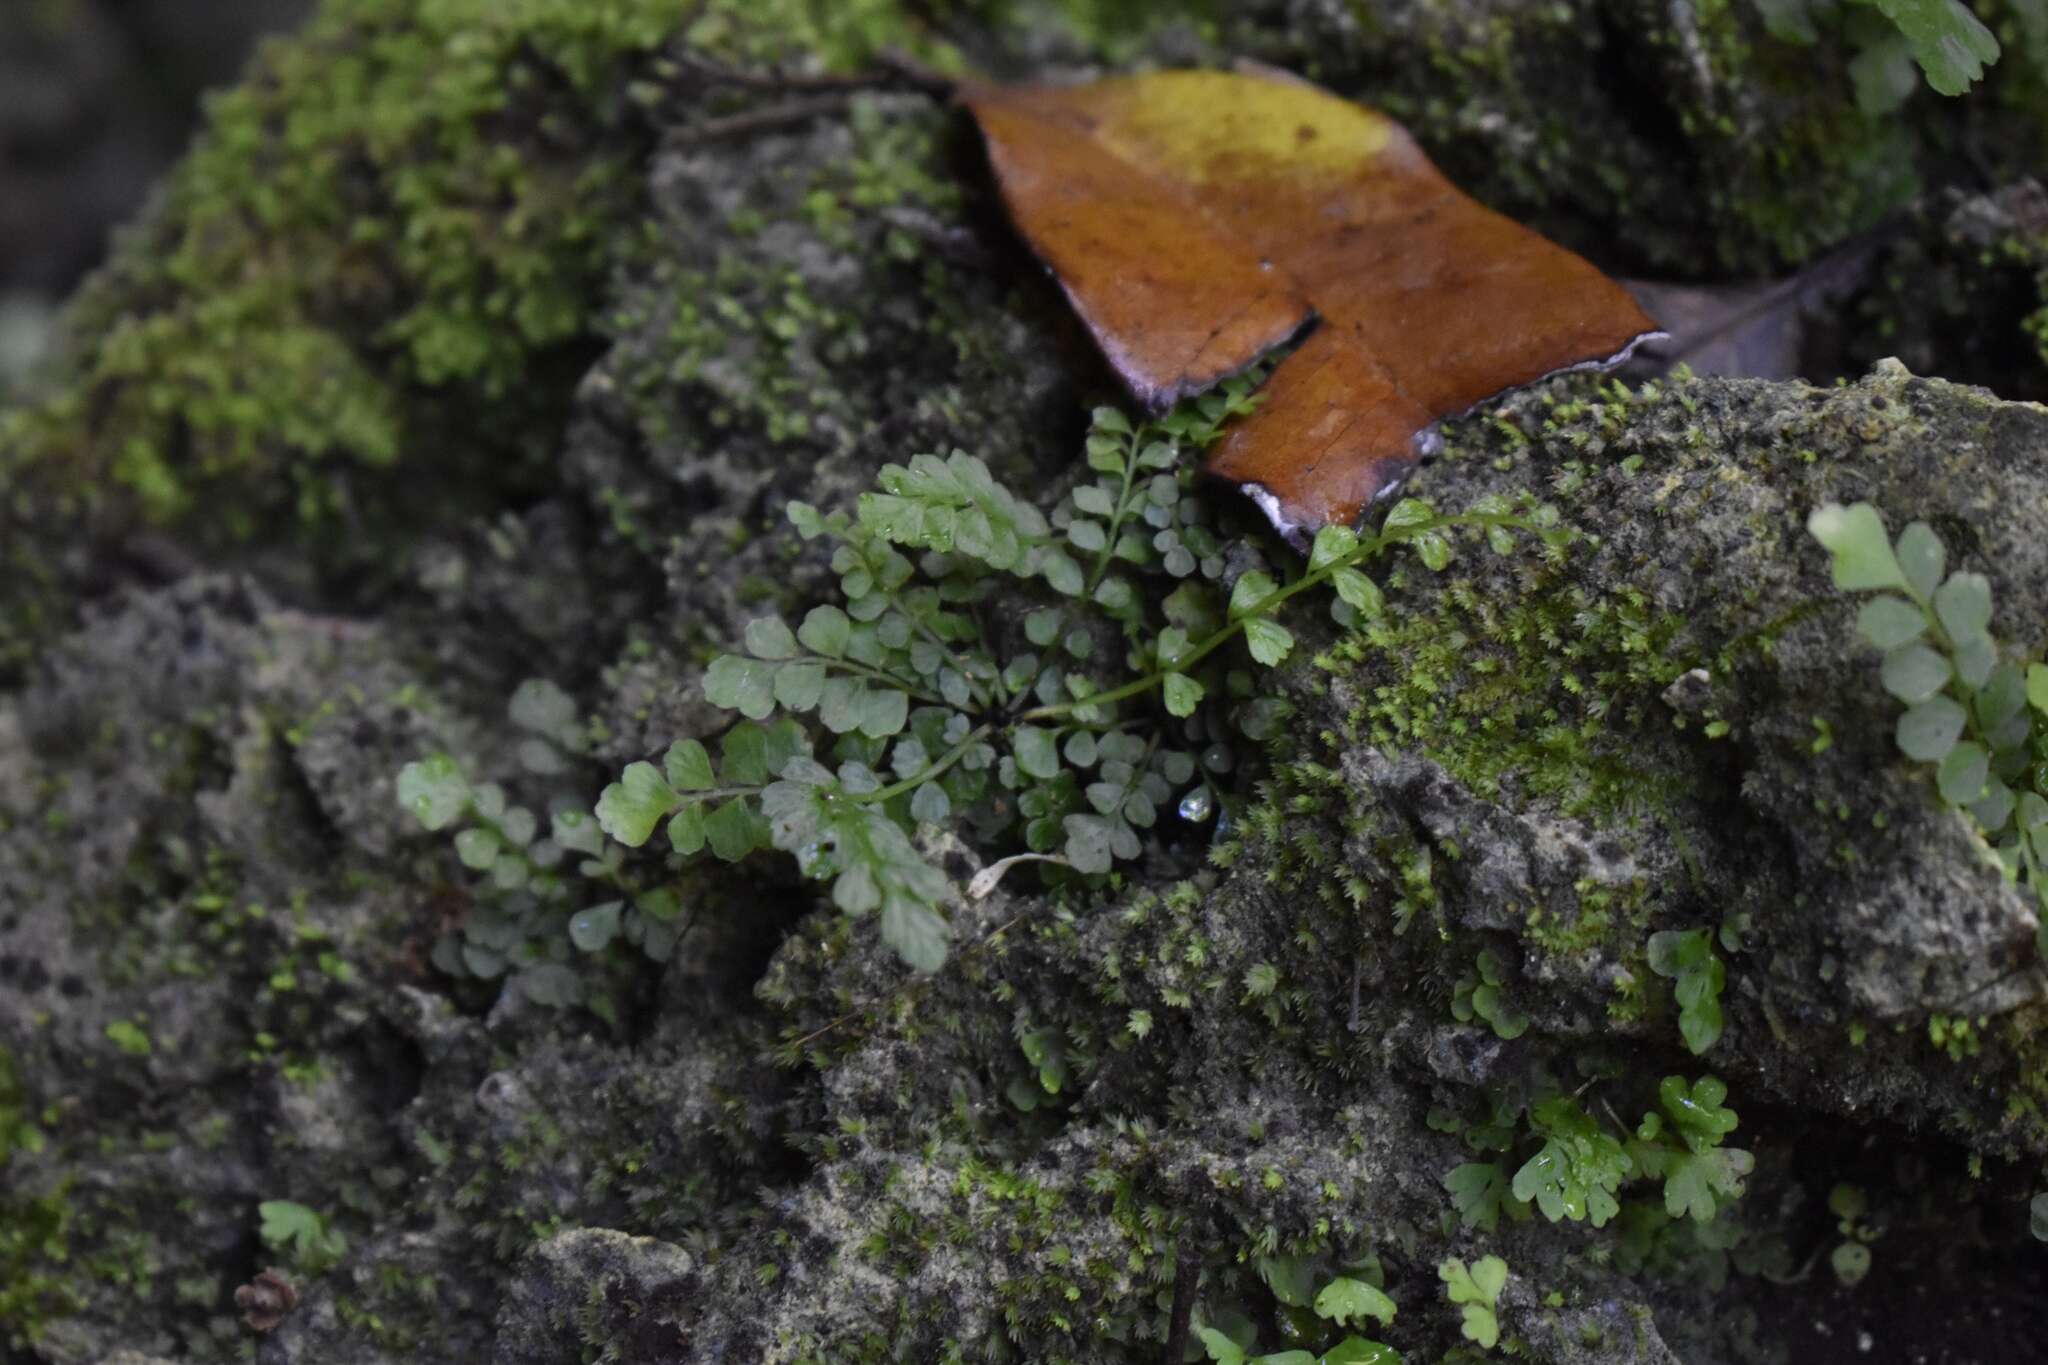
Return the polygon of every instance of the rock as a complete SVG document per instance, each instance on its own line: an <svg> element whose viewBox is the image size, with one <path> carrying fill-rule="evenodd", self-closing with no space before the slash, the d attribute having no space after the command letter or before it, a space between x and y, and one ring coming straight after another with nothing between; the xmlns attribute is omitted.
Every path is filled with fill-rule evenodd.
<svg viewBox="0 0 2048 1365"><path fill-rule="evenodd" d="M1934 373L1990 387L2005 397L2038 401L2048 397L2048 192L2038 178L2028 176L1987 194L1951 190L1916 204L1883 240L1862 292L1837 317L1839 364L1854 373L1894 355L1916 373Z"/></svg>
<svg viewBox="0 0 2048 1365"><path fill-rule="evenodd" d="M1203 1325L1257 1328L1262 1350L1328 1346L1313 1297L1336 1278L1378 1287L1399 1314L1350 1326L1423 1360L1467 1343L1440 1267L1497 1255L1509 1271L1487 1311L1520 1358L1578 1365L1733 1362L1827 1324L1906 1342L1928 1316L1984 1359L2021 1358L2045 1317L2023 1212L2048 1160L2039 924L1970 825L1894 747L1897 710L1804 521L1820 502L1870 500L1894 529L1922 517L1996 590L1995 630L2022 649L2048 609L2048 411L1885 364L1834 390L1788 381L1559 378L1461 420L1405 491L1452 511L1495 498L1554 507L1562 547L1460 533L1441 573L1401 556L1379 567L1385 609L1356 630L1301 602L1292 661L1255 684L1296 709L1267 746L1238 745L1227 832L1163 820L1115 884L1060 890L1027 864L955 918L947 967L921 976L780 857L730 867L591 838L590 806L624 766L728 721L701 698L701 668L755 617L829 599L840 571L782 522L789 499L846 508L885 462L959 446L1046 502L1074 478L1087 406L1112 394L1058 295L1003 230L961 121L917 97L874 91L746 140L706 137L703 120L755 102L692 87L657 58L673 13L541 6L448 58L424 126L466 148L506 111L440 107L449 90L514 88L508 216L567 166L605 181L588 224L560 205L477 248L561 312L474 336L496 282L367 260L346 305L286 275L288 331L351 398L293 425L237 407L256 443L151 447L173 479L164 542L119 560L115 531L157 516L83 496L47 451L19 465L7 544L43 601L0 723L0 1321L23 1358L69 1364L120 1353L313 1360L1158 1359L1182 1254L1200 1268ZM1875 128L1822 83L1779 105L1742 64L1791 62L1739 17L1669 16L1670 6L1296 5L1234 14L1223 36L1352 89L1398 66L1388 93L1447 153L1550 149L1489 173L1503 204L1558 193L1557 223L1614 224L1617 257L1778 259L1888 203L1884 185L1787 229L1834 181L1764 150L1785 119L1822 114L1866 138L1932 145L1956 110L1927 106ZM45 434L156 432L159 415L94 410L115 318L183 319L190 300L136 247L73 313L69 387L30 423ZM332 62L398 79L423 59L363 4L343 2L245 100L310 101ZM723 60L865 52L908 24L893 8L853 34L766 5L710 12L698 35ZM985 24L1045 71L1099 61L1111 39L1202 56L1189 25L1026 35ZM416 170L409 141L354 164L389 229L433 223L460 186L433 179L420 208L377 197ZM1928 1288L1851 1296L1801 1269L1883 1229L1880 1281ZM1596 151L1640 168L1668 142L1709 188L1696 222L1676 211L1677 168L1637 187L1596 174ZM258 1341L234 1291L274 1263L299 1301ZM952 821L919 844L957 886L994 852ZM190 169L138 242L176 239L205 177ZM1720 1034L1693 1052L1678 991L1718 990ZM548 455L439 502L436 495L509 450ZM1653 52L1654 97L1599 63ZM1543 113L1551 70L1572 73L1572 123ZM1863 1193L1862 1223L1828 1207L1837 1184ZM1624 126L1640 97L1678 129ZM302 1207L286 1234L257 1211L274 1200ZM321 146L358 148L365 128L344 119ZM1019 602L994 597L990 630L1013 631ZM1694 944L1721 978L1651 942ZM448 371L451 336L485 348Z"/></svg>
<svg viewBox="0 0 2048 1365"><path fill-rule="evenodd" d="M499 1321L493 1359L507 1365L544 1365L571 1357L586 1343L604 1344L627 1360L681 1359L691 1354L689 1336L675 1323L678 1312L696 1295L702 1279L690 1254L667 1243L601 1228L583 1228L561 1234L533 1248L510 1288L507 1313Z"/></svg>
<svg viewBox="0 0 2048 1365"><path fill-rule="evenodd" d="M217 548L289 546L288 566L338 601L463 509L490 513L526 505L545 476L592 348L626 340L604 382L701 389L670 421L761 422L787 457L844 426L854 389L810 380L872 342L844 313L844 292L875 281L825 268L849 243L773 215L744 243L714 224L745 195L759 213L787 191L722 184L711 168L795 147L777 135L754 148L709 146L685 133L723 96L658 57L683 13L673 0L628 0L601 25L557 0L480 31L451 9L423 28L369 0L327 0L298 39L265 47L244 85L216 103L193 153L71 310L50 372L0 435L8 573L0 584L0 669L17 673L30 647L63 631L82 592L137 573L118 548L141 523ZM1805 261L1957 174L1959 139L1995 178L2025 175L2042 137L2038 44L2012 44L1981 99L1944 101L1923 89L1882 113L1859 108L1850 69L1872 43L1852 7L1833 6L1803 40L1746 5L1672 6L1647 0L1577 0L1534 7L1509 0L1409 0L1363 9L1331 0L1260 0L1203 32L1174 5L1119 6L1116 13L970 4L948 32L992 69L1074 74L1144 52L1171 64L1249 56L1302 72L1402 117L1458 183L1614 270L1688 277L1773 272ZM831 23L788 3L722 10L689 35L714 62L858 65L885 47L936 48L922 16L887 3ZM884 213L848 217L858 236L887 236L900 271L925 258L989 259L984 239L925 191L950 191L971 159L952 120L947 164L924 163L872 117L862 128ZM645 268L747 311L632 339L674 302L610 295L605 282ZM710 492L751 463L706 459L657 419L639 430L674 476ZM505 159L501 195L480 195L433 155L489 141ZM790 252L809 240L788 299L746 267ZM930 285L958 313L975 310L971 269ZM644 489L615 485L601 523L629 521ZM995 356L1048 361L1047 341L1012 335ZM873 308L863 296L859 317L916 326L917 310ZM720 245L679 262L663 242L702 241L701 224ZM69 526L49 549L30 555L28 528ZM530 118L499 119L512 91L531 92ZM1920 304L1888 295L1884 315L1925 316ZM638 173L658 137L671 144L651 177ZM1086 354L1073 326L1062 322L1065 358ZM904 420L904 397L885 386L873 394ZM587 194L555 193L571 166ZM571 461L575 484L609 473ZM711 334L728 345L690 365ZM294 244L273 257L262 234ZM383 103L338 92L376 88Z"/></svg>

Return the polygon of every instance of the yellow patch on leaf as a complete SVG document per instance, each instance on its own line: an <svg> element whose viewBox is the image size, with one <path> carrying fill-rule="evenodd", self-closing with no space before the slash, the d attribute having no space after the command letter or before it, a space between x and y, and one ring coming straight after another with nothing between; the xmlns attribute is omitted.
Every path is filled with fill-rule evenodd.
<svg viewBox="0 0 2048 1365"><path fill-rule="evenodd" d="M1657 328L1622 289L1586 261L1474 201L1448 182L1399 123L1281 72L1179 71L1116 79L1070 88L965 85L959 96L978 120L1012 220L1055 275L1127 387L1155 411L1239 372L1319 318L1315 330L1264 386L1261 407L1233 427L1210 460L1209 471L1246 487L1282 532L1294 538L1330 522L1350 522L1412 469L1439 422L1501 392L1570 368L1614 364Z"/></svg>

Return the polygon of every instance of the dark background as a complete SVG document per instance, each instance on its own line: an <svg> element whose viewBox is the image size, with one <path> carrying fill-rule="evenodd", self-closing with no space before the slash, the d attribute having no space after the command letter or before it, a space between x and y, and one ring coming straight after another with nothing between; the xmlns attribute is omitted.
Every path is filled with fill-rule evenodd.
<svg viewBox="0 0 2048 1365"><path fill-rule="evenodd" d="M105 252L109 232L133 214L194 131L205 91L231 82L260 38L298 24L313 0L0 0L0 387L24 368L39 348L57 304Z"/></svg>

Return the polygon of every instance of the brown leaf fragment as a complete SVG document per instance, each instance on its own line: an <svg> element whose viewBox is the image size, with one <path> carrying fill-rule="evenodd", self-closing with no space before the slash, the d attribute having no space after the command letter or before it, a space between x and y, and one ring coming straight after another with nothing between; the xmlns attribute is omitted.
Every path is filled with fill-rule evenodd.
<svg viewBox="0 0 2048 1365"><path fill-rule="evenodd" d="M278 1326L298 1303L298 1293L279 1270L268 1268L257 1274L251 1282L238 1287L234 1294L235 1305L244 1311L244 1321L254 1331L266 1333Z"/></svg>
<svg viewBox="0 0 2048 1365"><path fill-rule="evenodd" d="M1504 391L1567 369L1616 363L1657 328L1622 289L1585 261L1458 192L1395 121L1282 73L1183 71L1114 79L1072 88L963 86L960 97L977 116L1014 222L1055 274L1133 394L1155 408L1212 385L1292 335L1312 307L1321 325L1266 383L1260 408L1232 429L1210 460L1210 471L1242 485L1290 537L1334 521L1351 521L1411 470L1438 423Z"/></svg>
<svg viewBox="0 0 2048 1365"><path fill-rule="evenodd" d="M1119 376L1142 403L1157 411L1241 371L1297 333L1314 314L1289 274L1247 252L1242 243L1214 230L1177 184L1118 157L1077 113L1029 88L971 87L961 95L977 115L1011 216L1062 285Z"/></svg>

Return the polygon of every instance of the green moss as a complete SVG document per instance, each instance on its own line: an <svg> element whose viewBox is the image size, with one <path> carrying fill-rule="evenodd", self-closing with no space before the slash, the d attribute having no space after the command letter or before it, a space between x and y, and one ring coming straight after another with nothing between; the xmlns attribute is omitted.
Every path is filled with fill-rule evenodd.
<svg viewBox="0 0 2048 1365"><path fill-rule="evenodd" d="M388 1185L293 1189L369 1234L404 1227L393 1191L473 1251L491 1288L539 1241L569 1226L628 1228L677 1241L727 1270L788 1355L890 1361L909 1343L967 1357L1009 1341L1041 1359L1155 1356L1177 1249L1201 1248L1212 1307L1271 1313L1259 1255L1345 1256L1379 1243L1415 1252L1444 1211L1412 1092L1426 1086L1481 1100L1483 1084L1409 1066L1407 1038L1446 1028L1454 986L1482 937L1553 959L1610 957L1634 970L1612 986L1611 1021L1640 1023L1667 994L1640 966L1639 939L1683 874L1578 880L1568 898L1484 931L1445 921L1474 907L1456 879L1487 850L1473 839L1423 838L1402 812L1371 800L1344 761L1376 748L1431 757L1478 800L1512 816L1567 817L1621 842L1677 799L1658 773L1713 774L1713 763L1655 761L1724 734L1660 708L1657 698L1695 661L1721 663L1772 638L1732 606L1702 625L1667 588L1706 577L1630 527L1692 511L1787 453L1766 440L1704 447L1688 390L1637 393L1575 381L1484 429L1461 429L1424 483L1483 466L1525 471L1583 536L1561 561L1469 543L1443 577L1408 568L1388 584L1389 614L1288 683L1335 699L1312 708L1331 731L1294 742L1239 827L1280 888L1210 877L1103 905L1027 900L1035 916L914 991L861 957L863 938L820 916L789 937L754 1002L751 965L695 1018L697 982L679 980L631 1047L614 1050L512 1018L488 1040L453 1019L437 1025L431 1089L407 1104ZM824 247L889 285L933 351L996 343L999 330L956 326L964 293L907 228L875 232L876 209L953 215L937 116L863 100L848 124L853 155L786 187L802 214L782 218L749 204L658 278L678 311L628 395L650 432L669 416L783 446L858 449L877 414L915 406L849 391L873 321L788 257ZM419 463L420 390L468 416L500 402L513 414L533 360L595 324L541 304L527 317L493 277L522 251L489 239L480 276L424 271L377 320L266 316L264 290L227 291L221 334L243 328L334 380L306 434L292 435L260 375L247 413L201 370L173 423L208 420L212 467L172 447L109 466L151 513L175 519L212 483L247 476L258 491L220 503L221 535L262 532L254 507L279 494L317 525L343 514L364 482ZM225 1034L302 1102L350 1056L331 1031L361 1014L335 1007L359 975L284 892L256 892L237 860L199 838L191 857L154 838L136 857L133 894L87 912L105 933L105 980L145 993L160 979L234 980L241 1016ZM193 1328L225 1290L146 1233L178 1222L147 1175L80 1215L51 1196L19 1206L30 1247L16 1262L0 1236L0 1282L48 1285L24 1314L72 1311L55 1269L63 1256L141 1303L95 1310ZM495 1299L449 1308L432 1277L364 1259L365 1278L330 1287L338 1321L395 1352L423 1350L445 1314L487 1324ZM360 938L397 943L437 909L407 869L382 882ZM195 735L169 731L150 748L178 760L164 804L184 810L219 757ZM214 324L150 332L129 379L202 362ZM894 335L879 349L915 398L977 417ZM156 1155L161 1131L87 1135L110 1159ZM272 724L292 741L349 718L307 703ZM785 1082L758 1063L780 1022L788 1060L816 1071ZM555 44L570 103L607 98ZM862 1300L873 1271L907 1287L901 1311ZM576 249L539 256L565 282L600 267ZM239 1142L216 1097L199 1145ZM1517 1053L1595 1051L1540 1029ZM808 230L798 249L746 251L794 223ZM486 1107L479 1084L487 1072L525 1089ZM380 246L369 269L388 283L404 262ZM92 753L109 770L130 759L114 736ZM1784 530L1762 519L1737 543L1769 543ZM787 589L768 575L740 581L739 596ZM729 390L710 384L727 361L743 372ZM165 1014L157 1060L178 1046ZM1400 1038L1401 1062L1368 1044ZM0 1151L11 1125L0 1083Z"/></svg>
<svg viewBox="0 0 2048 1365"><path fill-rule="evenodd" d="M1916 88L1901 109L1860 108L1851 67L1869 40L1855 5L1829 6L1811 44L1772 34L1748 0L1712 0L1617 13L1586 0L1534 6L1503 0L1352 0L1345 22L1330 22L1281 58L1401 118L1463 188L1604 262L1671 275L1760 274L1783 270L1872 227L1927 186L1954 182L1963 148L2001 179L2029 173L2044 127L2038 66L2013 42L1983 88L1960 100Z"/></svg>
<svg viewBox="0 0 2048 1365"><path fill-rule="evenodd" d="M1802 261L1869 226L1920 190L1915 130L1906 119L1859 109L1841 64L1856 51L1836 34L1817 48L1791 45L1762 33L1753 10L1732 0L1711 0L1698 6L1692 32L1673 29L1659 36L1674 61L1704 63L1708 83L1690 92L1697 103L1680 109L1680 126L1699 141L1715 170L1703 180L1716 217L1725 225L1729 240L1758 253L1750 262L1731 252L1725 260L1737 268ZM1763 103L1771 105L1772 132L1765 140L1754 136Z"/></svg>
<svg viewBox="0 0 2048 1365"><path fill-rule="evenodd" d="M1633 846L1630 830L1647 821L1670 827L1687 792L1672 784L1671 747L1689 741L1661 697L1707 647L1678 614L1657 608L1655 578L1609 578L1586 570L1608 522L1613 480L1650 479L1641 456L1623 456L1608 447L1638 418L1641 405L1666 401L1654 386L1639 395L1609 384L1555 392L1541 409L1546 445L1588 456L1554 463L1545 493L1578 539L1556 554L1527 543L1497 556L1476 533L1439 575L1402 560L1386 580L1388 610L1316 657L1344 714L1343 726L1279 765L1272 793L1248 825L1274 843L1273 859L1326 901L1363 904L1376 897L1314 826L1318 812L1343 811L1348 835L1377 849L1398 880L1397 924L1438 903L1432 883L1438 865L1461 856L1454 843L1423 846L1402 820L1358 807L1342 756L1368 750L1420 756L1438 764L1469 794L1517 812L1552 812ZM1532 895L1513 909L1525 918L1521 938L1538 952L1566 957L1603 949L1640 966L1640 943L1650 919L1669 894L1636 871L1616 882L1585 876L1570 888L1566 905ZM1529 454L1529 437L1504 424L1455 435L1444 459L1510 471Z"/></svg>
<svg viewBox="0 0 2048 1365"><path fill-rule="evenodd" d="M71 325L84 339L73 380L59 397L22 419L31 456L86 462L134 493L151 519L177 518L210 482L289 484L288 470L343 459L380 466L397 458L404 384L464 382L493 397L521 376L531 352L572 336L582 324L588 281L603 259L600 232L623 208L618 156L574 157L622 123L627 59L648 52L684 8L680 3L436 5L426 11L385 0L341 0L323 7L302 37L268 46L247 81L211 102L206 129L149 220L75 306Z"/></svg>
<svg viewBox="0 0 2048 1365"><path fill-rule="evenodd" d="M1681 7L1635 24L1606 24L1583 5L1417 4L1396 8L1359 2L1360 57L1370 65L1358 93L1403 118L1462 185L1506 210L1541 219L1546 230L1605 259L1633 257L1667 272L1764 271L1801 260L1866 226L1915 193L1917 132L1906 119L1866 116L1854 105L1842 45L1801 49L1765 36L1750 7L1722 0ZM1590 46L1599 78L1585 80ZM1401 61L1419 46L1423 61ZM1510 132L1513 155L1497 139Z"/></svg>
<svg viewBox="0 0 2048 1365"><path fill-rule="evenodd" d="M40 401L0 418L0 531L8 589L0 598L0 670L19 661L63 611L65 572L44 550L62 524L89 534L141 523L172 526L207 544L299 536L308 550L341 553L349 536L398 534L418 507L488 502L545 471L614 252L634 240L649 133L638 107L666 96L656 53L695 6L683 0L445 0L423 7L400 0L328 0L299 36L267 45L244 82L211 102L205 130L149 214L70 309L71 343ZM831 66L859 63L884 42L918 46L918 31L892 0L847 4L718 0L698 16L689 36L713 57L754 66L806 53Z"/></svg>
<svg viewBox="0 0 2048 1365"><path fill-rule="evenodd" d="M660 252L648 266L665 318L616 317L618 331L659 328L659 343L624 362L619 378L643 433L658 443L698 434L743 432L774 445L801 444L843 452L873 423L872 395L842 379L874 349L890 318L868 306L872 297L918 297L934 341L952 340L961 303L957 277L912 233L890 223L891 210L908 209L919 222L953 221L959 216L962 193L956 180L938 173L950 122L938 111L906 110L859 99L847 119L852 154L822 164L800 182L774 173L748 179L746 193L719 224L692 224L690 231L714 233L724 244L711 262L671 250ZM805 261L761 242L770 224L799 231L837 258L860 261L871 274L856 299L837 287L828 300L807 280Z"/></svg>
<svg viewBox="0 0 2048 1365"><path fill-rule="evenodd" d="M21 1083L12 1053L0 1046L0 1341L17 1350L28 1348L40 1335L45 1322L77 1310L85 1301L70 1285L66 1263L71 1254L73 1208L65 1182L41 1194L32 1194L15 1160L43 1152L48 1142L31 1111L35 1106ZM55 1114L44 1114L45 1123Z"/></svg>
<svg viewBox="0 0 2048 1365"><path fill-rule="evenodd" d="M1444 994L1447 1018L1478 982L1472 963L1499 953L1487 983L1499 987L1510 1023L1540 1006L1521 983L1532 974L1570 987L1576 1008L1600 1009L1622 1035L1679 1039L1671 991L1649 971L1644 947L1653 928L1697 928L1704 867L1721 867L1730 850L1711 845L1728 826L1714 811L1737 796L1714 779L1717 749L1737 743L1718 680L1765 666L1778 638L1812 613L1806 606L1771 616L1760 600L1717 603L1713 611L1673 609L1706 567L1643 557L1646 521L1706 515L1736 521L1758 488L1783 475L1784 452L1754 446L1734 453L1703 435L1716 419L1686 382L1640 388L1575 380L1523 400L1499 417L1451 428L1442 461L1419 477L1414 490L1447 511L1526 476L1576 538L1555 554L1527 542L1494 550L1475 532L1441 573L1401 560L1386 579L1384 614L1328 645L1315 659L1329 697L1305 704L1341 719L1332 732L1283 740L1272 779L1243 823L1251 857L1294 902L1390 923L1408 972ZM1457 784L1452 795L1403 764L1426 758ZM1729 532L1759 546L1781 534L1774 525ZM1386 779L1360 773L1361 762L1413 787L1369 794ZM1416 939L1443 939L1444 945L1417 958ZM1475 857L1516 874L1460 867ZM1498 861L1500 846L1524 850Z"/></svg>
<svg viewBox="0 0 2048 1365"><path fill-rule="evenodd" d="M110 1303L133 1306L151 1315L140 1318L159 1330L174 1315L195 1342L212 1341L212 1350L231 1350L228 1320L219 1317L219 1278L205 1273L178 1274L195 1266L190 1249L163 1239L162 1229L190 1229L201 1214L195 1199L168 1186L143 1192L130 1180L99 1187L73 1182L67 1175L40 1196L0 1195L0 1340L20 1348L31 1345L54 1324L72 1315L106 1310ZM167 1158L142 1143L107 1135L98 1142L94 1154L101 1160L159 1169Z"/></svg>
<svg viewBox="0 0 2048 1365"><path fill-rule="evenodd" d="M1417 751L1440 763L1471 791L1497 797L1508 782L1526 796L1553 802L1567 814L1610 818L1642 810L1648 773L1630 755L1629 733L1645 723L1645 706L1688 666L1670 652L1680 624L1653 611L1645 593L1624 584L1604 594L1537 575L1523 599L1503 601L1455 579L1438 593L1439 610L1415 615L1393 612L1330 650L1327 666L1344 673L1373 661L1399 661L1399 669L1375 670L1351 716L1351 740Z"/></svg>
<svg viewBox="0 0 2048 1365"><path fill-rule="evenodd" d="M794 1356L885 1360L944 1335L964 1359L1011 1344L1044 1361L1142 1357L1163 1337L1178 1251L1191 1244L1201 1255L1205 1314L1270 1308L1257 1257L1353 1255L1390 1232L1366 1226L1359 1210L1381 1187L1387 1119L1378 1109L1337 1108L1363 1062L1324 999L1332 959L1352 950L1354 910L1336 916L1293 898L1279 914L1203 878L1099 907L1061 907L1005 930L996 944L964 949L923 998L849 999L812 983L849 949L828 921L807 925L779 954L760 992L804 1038L836 1010L854 1016L805 1045L804 1058L833 1077L831 1110L800 1139L806 1155L868 1189L838 1255L859 1265L832 1274L850 1283L878 1274L906 1287L893 1347L862 1354L844 1336L843 1305L822 1301L812 1327L806 1301L787 1294L773 1313ZM820 1273L815 1251L798 1240L773 1254L778 1283ZM1251 1060L1244 1073L1189 1058L1194 1041ZM979 1267L964 1281L930 1275L955 1257ZM898 1071L897 1055L915 1056L914 1070ZM861 1310L868 1325L897 1317ZM1056 1056L1057 1091L1044 1082Z"/></svg>
<svg viewBox="0 0 2048 1365"><path fill-rule="evenodd" d="M44 1140L30 1113L31 1107L18 1075L15 1060L7 1049L0 1047L0 1170L18 1152L33 1152L41 1150Z"/></svg>
<svg viewBox="0 0 2048 1365"><path fill-rule="evenodd" d="M1575 885L1577 897L1576 913L1568 917L1553 915L1540 906L1531 907L1524 932L1526 939L1548 954L1559 955L1586 953L1620 937L1637 938L1648 923L1648 911L1654 903L1651 884L1640 876L1621 888L1606 886L1587 879ZM1626 1018L1630 999L1640 1002L1640 995L1619 987L1616 1006L1610 1006L1609 1018Z"/></svg>
<svg viewBox="0 0 2048 1365"><path fill-rule="evenodd" d="M67 1259L71 1215L67 1192L61 1189L40 1198L0 1194L0 1341L17 1350L33 1346L47 1321L78 1310L85 1301L69 1286L67 1273L61 1269Z"/></svg>

